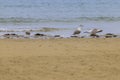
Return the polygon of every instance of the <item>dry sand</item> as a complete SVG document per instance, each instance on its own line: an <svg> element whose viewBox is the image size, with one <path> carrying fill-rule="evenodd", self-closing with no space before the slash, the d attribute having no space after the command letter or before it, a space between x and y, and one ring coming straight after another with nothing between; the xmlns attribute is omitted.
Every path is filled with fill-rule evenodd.
<svg viewBox="0 0 120 80"><path fill-rule="evenodd" d="M0 80L120 80L120 39L114 39L110 38L112 39L60 39L40 40L16 40L6 39L0 40Z"/></svg>

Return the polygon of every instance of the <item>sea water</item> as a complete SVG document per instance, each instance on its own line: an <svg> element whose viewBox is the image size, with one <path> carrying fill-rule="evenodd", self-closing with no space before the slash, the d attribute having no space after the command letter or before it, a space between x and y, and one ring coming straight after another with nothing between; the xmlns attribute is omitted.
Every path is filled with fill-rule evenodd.
<svg viewBox="0 0 120 80"><path fill-rule="evenodd" d="M72 34L75 29L80 25L84 25L82 34L84 35L84 33L83 32L89 29L96 28L103 29L103 34L108 33L120 34L120 0L0 0L0 31L1 33L6 32L15 32L19 33L25 30L34 30L38 31L40 29L44 27L51 28L65 28L65 30L62 29L62 30L50 32L45 32L43 33L50 34L59 34L64 36L68 36Z"/></svg>

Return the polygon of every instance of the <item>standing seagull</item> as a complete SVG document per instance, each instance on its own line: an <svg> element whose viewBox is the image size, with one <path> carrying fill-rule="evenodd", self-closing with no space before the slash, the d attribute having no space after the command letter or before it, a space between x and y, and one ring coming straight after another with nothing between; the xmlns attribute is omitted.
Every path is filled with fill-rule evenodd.
<svg viewBox="0 0 120 80"><path fill-rule="evenodd" d="M82 29L83 25L81 25L74 31L73 35L77 35L80 34Z"/></svg>

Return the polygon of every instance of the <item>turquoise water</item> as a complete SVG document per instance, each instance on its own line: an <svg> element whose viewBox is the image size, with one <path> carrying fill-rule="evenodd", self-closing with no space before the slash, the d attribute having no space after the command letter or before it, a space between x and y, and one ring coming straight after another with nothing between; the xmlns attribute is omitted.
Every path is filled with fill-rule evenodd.
<svg viewBox="0 0 120 80"><path fill-rule="evenodd" d="M70 34L79 24L83 24L85 26L84 29L85 30L92 28L97 28L104 29L104 32L102 33L106 33L108 32L120 34L120 8L120 0L0 0L0 30L4 30L8 31L11 30L15 31L13 30L19 31L17 30L35 29L39 29L43 27L47 27L64 28L68 28L71 30L63 31L62 30L62 34L64 33L65 36L65 32ZM56 33L58 32L58 34L61 33L57 31Z"/></svg>

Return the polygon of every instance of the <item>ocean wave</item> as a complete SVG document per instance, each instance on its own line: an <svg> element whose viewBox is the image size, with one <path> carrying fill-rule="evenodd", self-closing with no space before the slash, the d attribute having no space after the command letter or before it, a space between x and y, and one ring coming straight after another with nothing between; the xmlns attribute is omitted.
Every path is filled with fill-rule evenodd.
<svg viewBox="0 0 120 80"><path fill-rule="evenodd" d="M77 19L77 20L90 21L120 21L120 17L80 17L75 19Z"/></svg>
<svg viewBox="0 0 120 80"><path fill-rule="evenodd" d="M16 18L12 17L14 18L0 18L0 23L33 23L46 22L73 22L86 21L120 21L120 17L84 17L72 18L66 19L68 18L62 19L53 19L55 18L49 19L43 19L29 18Z"/></svg>
<svg viewBox="0 0 120 80"><path fill-rule="evenodd" d="M66 28L51 28L47 27L43 27L40 29L29 29L25 28L21 29L10 29L0 28L0 32L28 32L26 31L33 32L50 32L64 30L69 30Z"/></svg>

